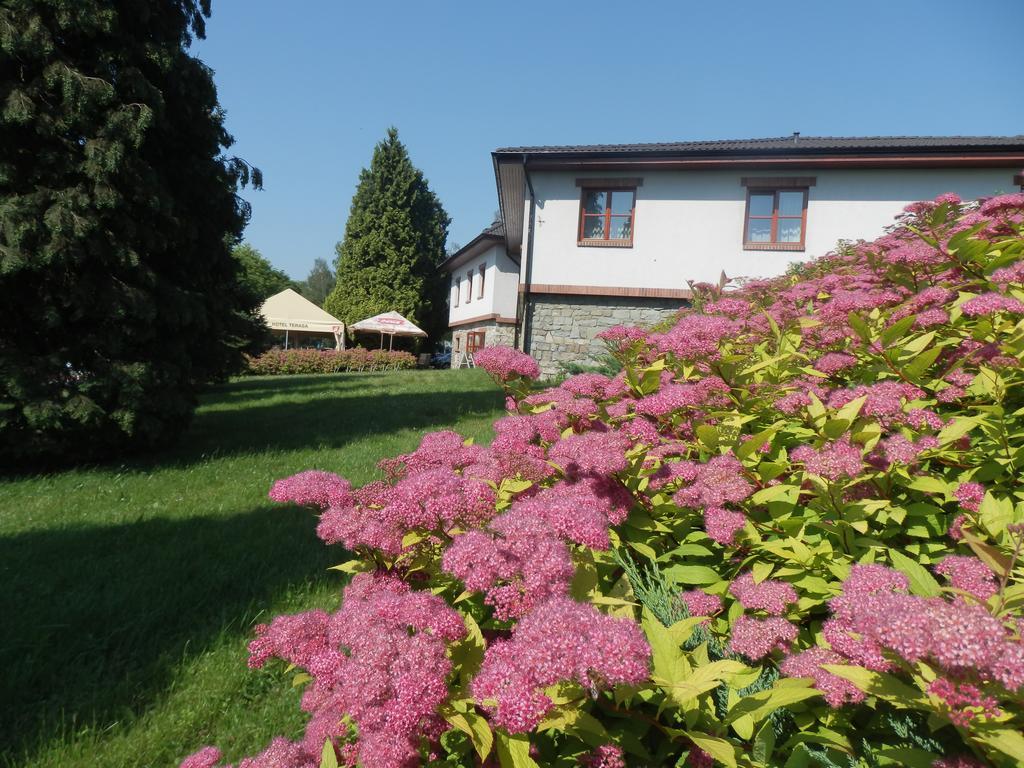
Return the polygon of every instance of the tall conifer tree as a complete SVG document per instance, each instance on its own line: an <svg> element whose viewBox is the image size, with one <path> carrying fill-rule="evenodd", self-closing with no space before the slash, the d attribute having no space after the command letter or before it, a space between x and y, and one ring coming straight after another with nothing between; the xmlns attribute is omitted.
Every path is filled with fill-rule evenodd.
<svg viewBox="0 0 1024 768"><path fill-rule="evenodd" d="M436 338L447 325L445 301L445 281L436 268L446 256L444 249L450 220L422 173L412 163L405 147L399 140L397 129L391 127L383 141L376 146L369 169L363 169L352 203L343 241L336 248L337 284L323 307L347 324L384 311L398 311Z"/></svg>
<svg viewBox="0 0 1024 768"><path fill-rule="evenodd" d="M210 0L5 0L0 6L0 307L0 460L54 457L74 459L163 444L182 429L194 409L196 387L231 371L258 330L253 297L238 283L239 264L230 255L246 221L247 207L235 192L249 180L249 166L222 153L233 141L226 132L210 70L187 52L193 35L202 37Z"/></svg>

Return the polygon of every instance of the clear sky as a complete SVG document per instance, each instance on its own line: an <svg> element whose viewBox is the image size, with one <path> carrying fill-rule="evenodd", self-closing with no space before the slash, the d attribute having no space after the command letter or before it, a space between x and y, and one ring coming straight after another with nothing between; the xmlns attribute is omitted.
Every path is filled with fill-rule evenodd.
<svg viewBox="0 0 1024 768"><path fill-rule="evenodd" d="M265 191L244 193L254 210L245 238L295 279L303 279L317 256L333 262L360 171L390 124L395 127L452 218L449 241L465 244L490 222L497 205L490 151L503 145L620 143L790 135L1007 135L1024 133L1024 0L789 0L785 2L716 1L518 2L346 2L331 0L214 0L207 38L193 49L213 69L228 128L237 140L233 151L265 172Z"/></svg>

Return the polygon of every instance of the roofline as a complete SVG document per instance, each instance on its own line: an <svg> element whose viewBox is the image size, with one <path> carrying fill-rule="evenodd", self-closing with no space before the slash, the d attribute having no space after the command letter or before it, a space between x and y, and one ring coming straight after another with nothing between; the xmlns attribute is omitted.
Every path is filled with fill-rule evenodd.
<svg viewBox="0 0 1024 768"><path fill-rule="evenodd" d="M466 245L462 247L438 265L438 270L448 272L470 258L480 253L483 249L477 247L487 241L493 241L493 243L504 243L506 237L487 232L483 232L478 235ZM473 254L468 252L474 250Z"/></svg>

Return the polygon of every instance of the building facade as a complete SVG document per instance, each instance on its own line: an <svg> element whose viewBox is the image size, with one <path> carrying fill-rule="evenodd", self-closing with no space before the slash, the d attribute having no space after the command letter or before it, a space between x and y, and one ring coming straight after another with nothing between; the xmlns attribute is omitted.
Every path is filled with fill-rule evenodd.
<svg viewBox="0 0 1024 768"><path fill-rule="evenodd" d="M454 280L450 317L457 346L512 342L537 358L545 375L557 374L561 363L583 362L604 350L595 334L615 324L652 324L668 318L690 298L689 283L779 275L794 261L804 261L832 250L839 240L871 239L881 234L907 204L953 191L967 200L1014 191L1024 161L1024 137L813 138L796 135L782 138L670 144L503 148L492 153L502 219L445 263ZM485 262L495 265L493 303L469 306L454 285L472 283L468 272Z"/></svg>

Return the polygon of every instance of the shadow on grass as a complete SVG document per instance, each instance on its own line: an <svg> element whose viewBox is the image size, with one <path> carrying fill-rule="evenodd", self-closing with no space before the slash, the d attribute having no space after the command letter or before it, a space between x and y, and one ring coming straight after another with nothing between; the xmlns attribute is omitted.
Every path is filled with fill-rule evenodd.
<svg viewBox="0 0 1024 768"><path fill-rule="evenodd" d="M322 448L339 448L357 439L372 435L390 433L400 429L427 430L451 424L468 417L492 415L499 416L504 400L499 392L466 390L431 392L378 393L334 396L332 390L325 390L324 396L297 401L260 403L259 398L231 401L231 407L215 407L199 413L184 440L175 448L162 455L152 457L153 464L190 463L204 458L271 450L296 450Z"/></svg>
<svg viewBox="0 0 1024 768"><path fill-rule="evenodd" d="M120 526L72 528L22 534L0 538L0 670L0 759L23 757L70 726L112 723L151 705L168 687L184 656L199 656L225 631L239 634L240 652L252 625L265 607L283 595L307 594L318 584L342 584L340 577L324 569L344 559L340 548L327 548L315 538L313 517L309 512L266 506L233 517L147 520Z"/></svg>

